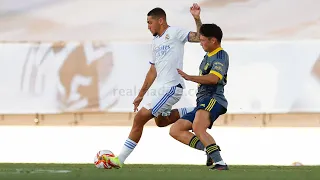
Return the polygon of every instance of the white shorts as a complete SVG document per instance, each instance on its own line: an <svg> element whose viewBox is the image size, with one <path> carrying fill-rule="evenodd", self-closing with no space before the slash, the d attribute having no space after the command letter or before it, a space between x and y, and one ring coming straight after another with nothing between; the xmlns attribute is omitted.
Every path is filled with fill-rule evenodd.
<svg viewBox="0 0 320 180"><path fill-rule="evenodd" d="M181 98L183 94L183 88L182 88L175 86L174 87L168 88L162 88L157 90L156 95L152 98L151 103L148 104L144 106L147 109L153 110L152 111L153 116L157 117L161 114L169 115L173 105L177 103Z"/></svg>

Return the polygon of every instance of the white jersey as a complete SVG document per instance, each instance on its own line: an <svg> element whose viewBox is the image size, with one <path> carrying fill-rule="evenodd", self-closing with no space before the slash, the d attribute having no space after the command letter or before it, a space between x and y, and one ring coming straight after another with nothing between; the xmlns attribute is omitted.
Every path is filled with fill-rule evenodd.
<svg viewBox="0 0 320 180"><path fill-rule="evenodd" d="M170 27L160 36L156 36L153 40L152 44L153 58L149 63L154 64L157 72L156 85L158 87L171 87L176 85L181 84L183 88L185 88L184 79L178 74L177 69L183 69L183 64L184 46L188 39L188 35L190 31L185 30L181 28L175 27Z"/></svg>

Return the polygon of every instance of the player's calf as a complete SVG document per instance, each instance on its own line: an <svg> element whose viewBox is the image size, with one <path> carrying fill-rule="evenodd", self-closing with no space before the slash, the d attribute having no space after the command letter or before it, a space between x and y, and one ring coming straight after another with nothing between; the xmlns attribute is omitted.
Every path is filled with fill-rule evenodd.
<svg viewBox="0 0 320 180"><path fill-rule="evenodd" d="M141 109L140 109L134 118L133 123L129 136L130 139L138 143L141 137L144 126L149 120L153 117L150 111L144 108L143 108Z"/></svg>
<svg viewBox="0 0 320 180"><path fill-rule="evenodd" d="M211 158L216 165L215 167L220 165L221 166L226 166L226 165L222 158L220 154L220 148L216 143L213 137L208 133L206 131L207 128L211 128L213 122L216 120L214 112L209 112L205 110L198 110L196 113L194 121L192 128L196 135L206 147L205 147L207 155Z"/></svg>
<svg viewBox="0 0 320 180"><path fill-rule="evenodd" d="M199 138L189 131L190 130L192 125L190 121L182 119L171 126L170 131L170 135L175 139L193 148L198 150L205 151L205 147L201 141L200 142ZM209 166L213 165L213 161L209 155L207 153L207 160L206 165ZM186 119L190 118L188 117L193 115L192 114L188 114L190 115L185 116ZM194 117L189 117L192 118Z"/></svg>
<svg viewBox="0 0 320 180"><path fill-rule="evenodd" d="M186 108L172 109L169 113L165 113L165 112L161 114L157 117L154 117L156 125L159 127L165 127L169 125L174 123L184 115L192 111L193 111L194 107L190 107Z"/></svg>
<svg viewBox="0 0 320 180"><path fill-rule="evenodd" d="M190 141L190 140L194 135L188 130L191 130L192 125L191 122L183 120L184 119L179 119L177 122L172 125L169 132L170 136L179 141L187 145Z"/></svg>
<svg viewBox="0 0 320 180"><path fill-rule="evenodd" d="M125 142L118 157L112 158L110 158L111 162L116 166L119 166L124 163L126 159L132 152L134 150L142 135L143 129L145 124L153 117L150 111L144 108L143 108L139 110L134 119L133 125L130 132L129 136Z"/></svg>
<svg viewBox="0 0 320 180"><path fill-rule="evenodd" d="M176 122L180 117L179 113L177 109L172 109L174 110L171 110L170 114L167 114L163 113L157 117L154 118L155 120L156 125L159 127L165 127Z"/></svg>
<svg viewBox="0 0 320 180"><path fill-rule="evenodd" d="M205 148L205 147L202 142L201 142L197 136L193 136L190 141L189 144L189 146L198 150L204 151L206 152ZM214 162L213 161L211 157L206 153L207 159L206 164L206 166L210 166L213 165Z"/></svg>

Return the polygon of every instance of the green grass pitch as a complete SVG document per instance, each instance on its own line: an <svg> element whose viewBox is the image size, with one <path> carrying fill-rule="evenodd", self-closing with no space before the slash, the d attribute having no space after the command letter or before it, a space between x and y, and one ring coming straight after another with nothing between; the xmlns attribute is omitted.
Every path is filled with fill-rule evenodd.
<svg viewBox="0 0 320 180"><path fill-rule="evenodd" d="M87 180L91 179L98 180L126 180L124 179L133 180L172 180L189 180L193 179L204 180L280 180L320 180L320 166L302 166L298 167L266 166L230 166L230 171L209 171L206 166L180 165L126 165L121 169L103 170L105 169L96 169L93 164L77 164L73 165L69 164L0 164L0 180L80 180Z"/></svg>

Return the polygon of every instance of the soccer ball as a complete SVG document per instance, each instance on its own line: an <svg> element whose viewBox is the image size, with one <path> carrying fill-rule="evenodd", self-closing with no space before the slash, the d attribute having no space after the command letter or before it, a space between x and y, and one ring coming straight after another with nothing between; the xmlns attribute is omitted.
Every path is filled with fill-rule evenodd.
<svg viewBox="0 0 320 180"><path fill-rule="evenodd" d="M115 155L109 150L100 150L94 157L94 163L97 168L102 169L112 169L112 165L111 167L108 162L103 159L102 155L105 155L111 157L115 157Z"/></svg>

